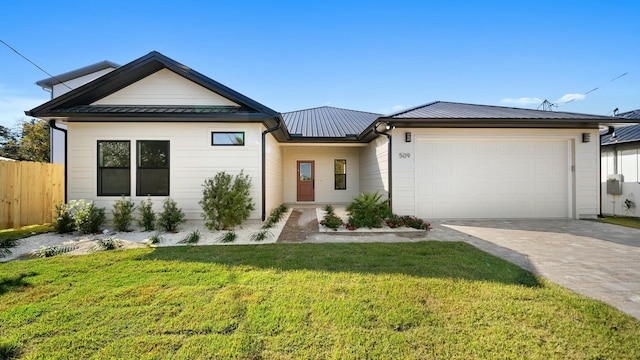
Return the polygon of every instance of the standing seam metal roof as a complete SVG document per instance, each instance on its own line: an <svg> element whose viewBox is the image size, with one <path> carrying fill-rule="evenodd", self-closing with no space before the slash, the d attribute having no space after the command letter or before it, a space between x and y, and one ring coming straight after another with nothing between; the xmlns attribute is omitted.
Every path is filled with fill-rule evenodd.
<svg viewBox="0 0 640 360"><path fill-rule="evenodd" d="M640 141L640 125L633 125L629 126L619 127L615 129L614 133L606 135L601 135L601 145L610 145ZM640 121L640 109L638 109L623 113L619 113L616 117L620 118L636 120L636 119ZM615 139L613 136L615 133Z"/></svg>
<svg viewBox="0 0 640 360"><path fill-rule="evenodd" d="M306 137L333 137L340 138L350 135L357 135L361 133L372 123L382 115L380 114L325 106L321 107L289 112L282 114L285 124L290 134Z"/></svg>
<svg viewBox="0 0 640 360"><path fill-rule="evenodd" d="M547 111L528 109L505 107L448 102L438 101L423 105L385 116L385 118L396 119L425 119L429 118L436 119L588 119L609 118L604 116L593 115L563 112Z"/></svg>

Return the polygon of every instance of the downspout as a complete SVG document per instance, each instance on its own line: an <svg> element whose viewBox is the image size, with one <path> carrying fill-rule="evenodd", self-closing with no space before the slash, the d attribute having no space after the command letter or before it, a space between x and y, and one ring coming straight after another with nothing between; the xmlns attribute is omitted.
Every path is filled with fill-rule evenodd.
<svg viewBox="0 0 640 360"><path fill-rule="evenodd" d="M600 179L598 181L598 186L600 197L600 211L598 215L599 218L603 218L605 217L603 213L602 212L603 204L602 187L602 183ZM599 147L598 146L599 152L599 177L603 176L602 175L602 152L601 143ZM615 130L616 129L612 126L608 126L608 129L606 133L600 135L600 140L602 136L612 134Z"/></svg>
<svg viewBox="0 0 640 360"><path fill-rule="evenodd" d="M388 190L388 195L389 207L393 212L392 201L392 139L391 135L386 132L380 132L377 130L377 126L382 123L379 122L374 125L373 128L374 133L378 135L383 135L387 137L388 141L388 185L389 189Z"/></svg>
<svg viewBox="0 0 640 360"><path fill-rule="evenodd" d="M266 134L279 130L282 124L282 121L280 115L275 118L277 123L275 127L269 128L262 132L262 203L261 207L262 209L261 220L265 222L266 216Z"/></svg>
<svg viewBox="0 0 640 360"><path fill-rule="evenodd" d="M67 147L68 149L67 134L67 130L62 128L58 127L56 123L56 120L49 120L49 124L50 128L57 130L62 131L64 135L64 147L65 151L64 155L64 202L66 205L67 201L67 194L68 174L68 163L67 159L68 155Z"/></svg>

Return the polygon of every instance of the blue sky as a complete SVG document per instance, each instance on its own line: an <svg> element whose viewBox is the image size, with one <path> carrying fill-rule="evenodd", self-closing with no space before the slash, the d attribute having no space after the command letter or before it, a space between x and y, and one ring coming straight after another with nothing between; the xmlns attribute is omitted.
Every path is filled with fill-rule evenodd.
<svg viewBox="0 0 640 360"><path fill-rule="evenodd" d="M638 1L353 1L119 1L74 1L22 0L3 3L0 18L0 38L54 75L104 60L125 64L154 50L158 51L278 111L283 112L327 105L380 113L388 113L437 100L535 108L545 99L560 105L554 110L609 115L615 107L622 112L640 108L640 31L637 26ZM0 43L0 125L12 126L23 117L22 112L49 100L49 95L33 83L49 77Z"/></svg>

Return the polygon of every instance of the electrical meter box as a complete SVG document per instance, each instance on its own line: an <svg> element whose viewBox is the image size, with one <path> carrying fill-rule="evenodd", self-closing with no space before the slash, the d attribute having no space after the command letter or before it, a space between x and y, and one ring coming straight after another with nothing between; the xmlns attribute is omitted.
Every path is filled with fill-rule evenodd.
<svg viewBox="0 0 640 360"><path fill-rule="evenodd" d="M612 174L607 176L607 194L614 195L622 195L622 191L623 175L621 174Z"/></svg>

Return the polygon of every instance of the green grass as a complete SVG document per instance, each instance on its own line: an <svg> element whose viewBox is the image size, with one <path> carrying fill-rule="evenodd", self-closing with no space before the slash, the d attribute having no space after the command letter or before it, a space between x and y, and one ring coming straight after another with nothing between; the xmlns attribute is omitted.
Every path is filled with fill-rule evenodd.
<svg viewBox="0 0 640 360"><path fill-rule="evenodd" d="M618 225L634 228L640 228L640 218L635 217L619 216L608 215L603 218L598 218L598 221L601 222Z"/></svg>
<svg viewBox="0 0 640 360"><path fill-rule="evenodd" d="M6 229L0 230L0 240L9 239L20 239L32 236L38 234L43 233L50 232L54 230L52 225L48 224L42 225L33 225L25 226L19 229Z"/></svg>
<svg viewBox="0 0 640 360"><path fill-rule="evenodd" d="M383 359L523 359L631 359L640 357L640 322L602 303L586 299L464 243L420 242L416 243L324 244L284 244L150 248L0 263L0 346L15 348L21 358L153 358L322 359L378 358Z"/></svg>

